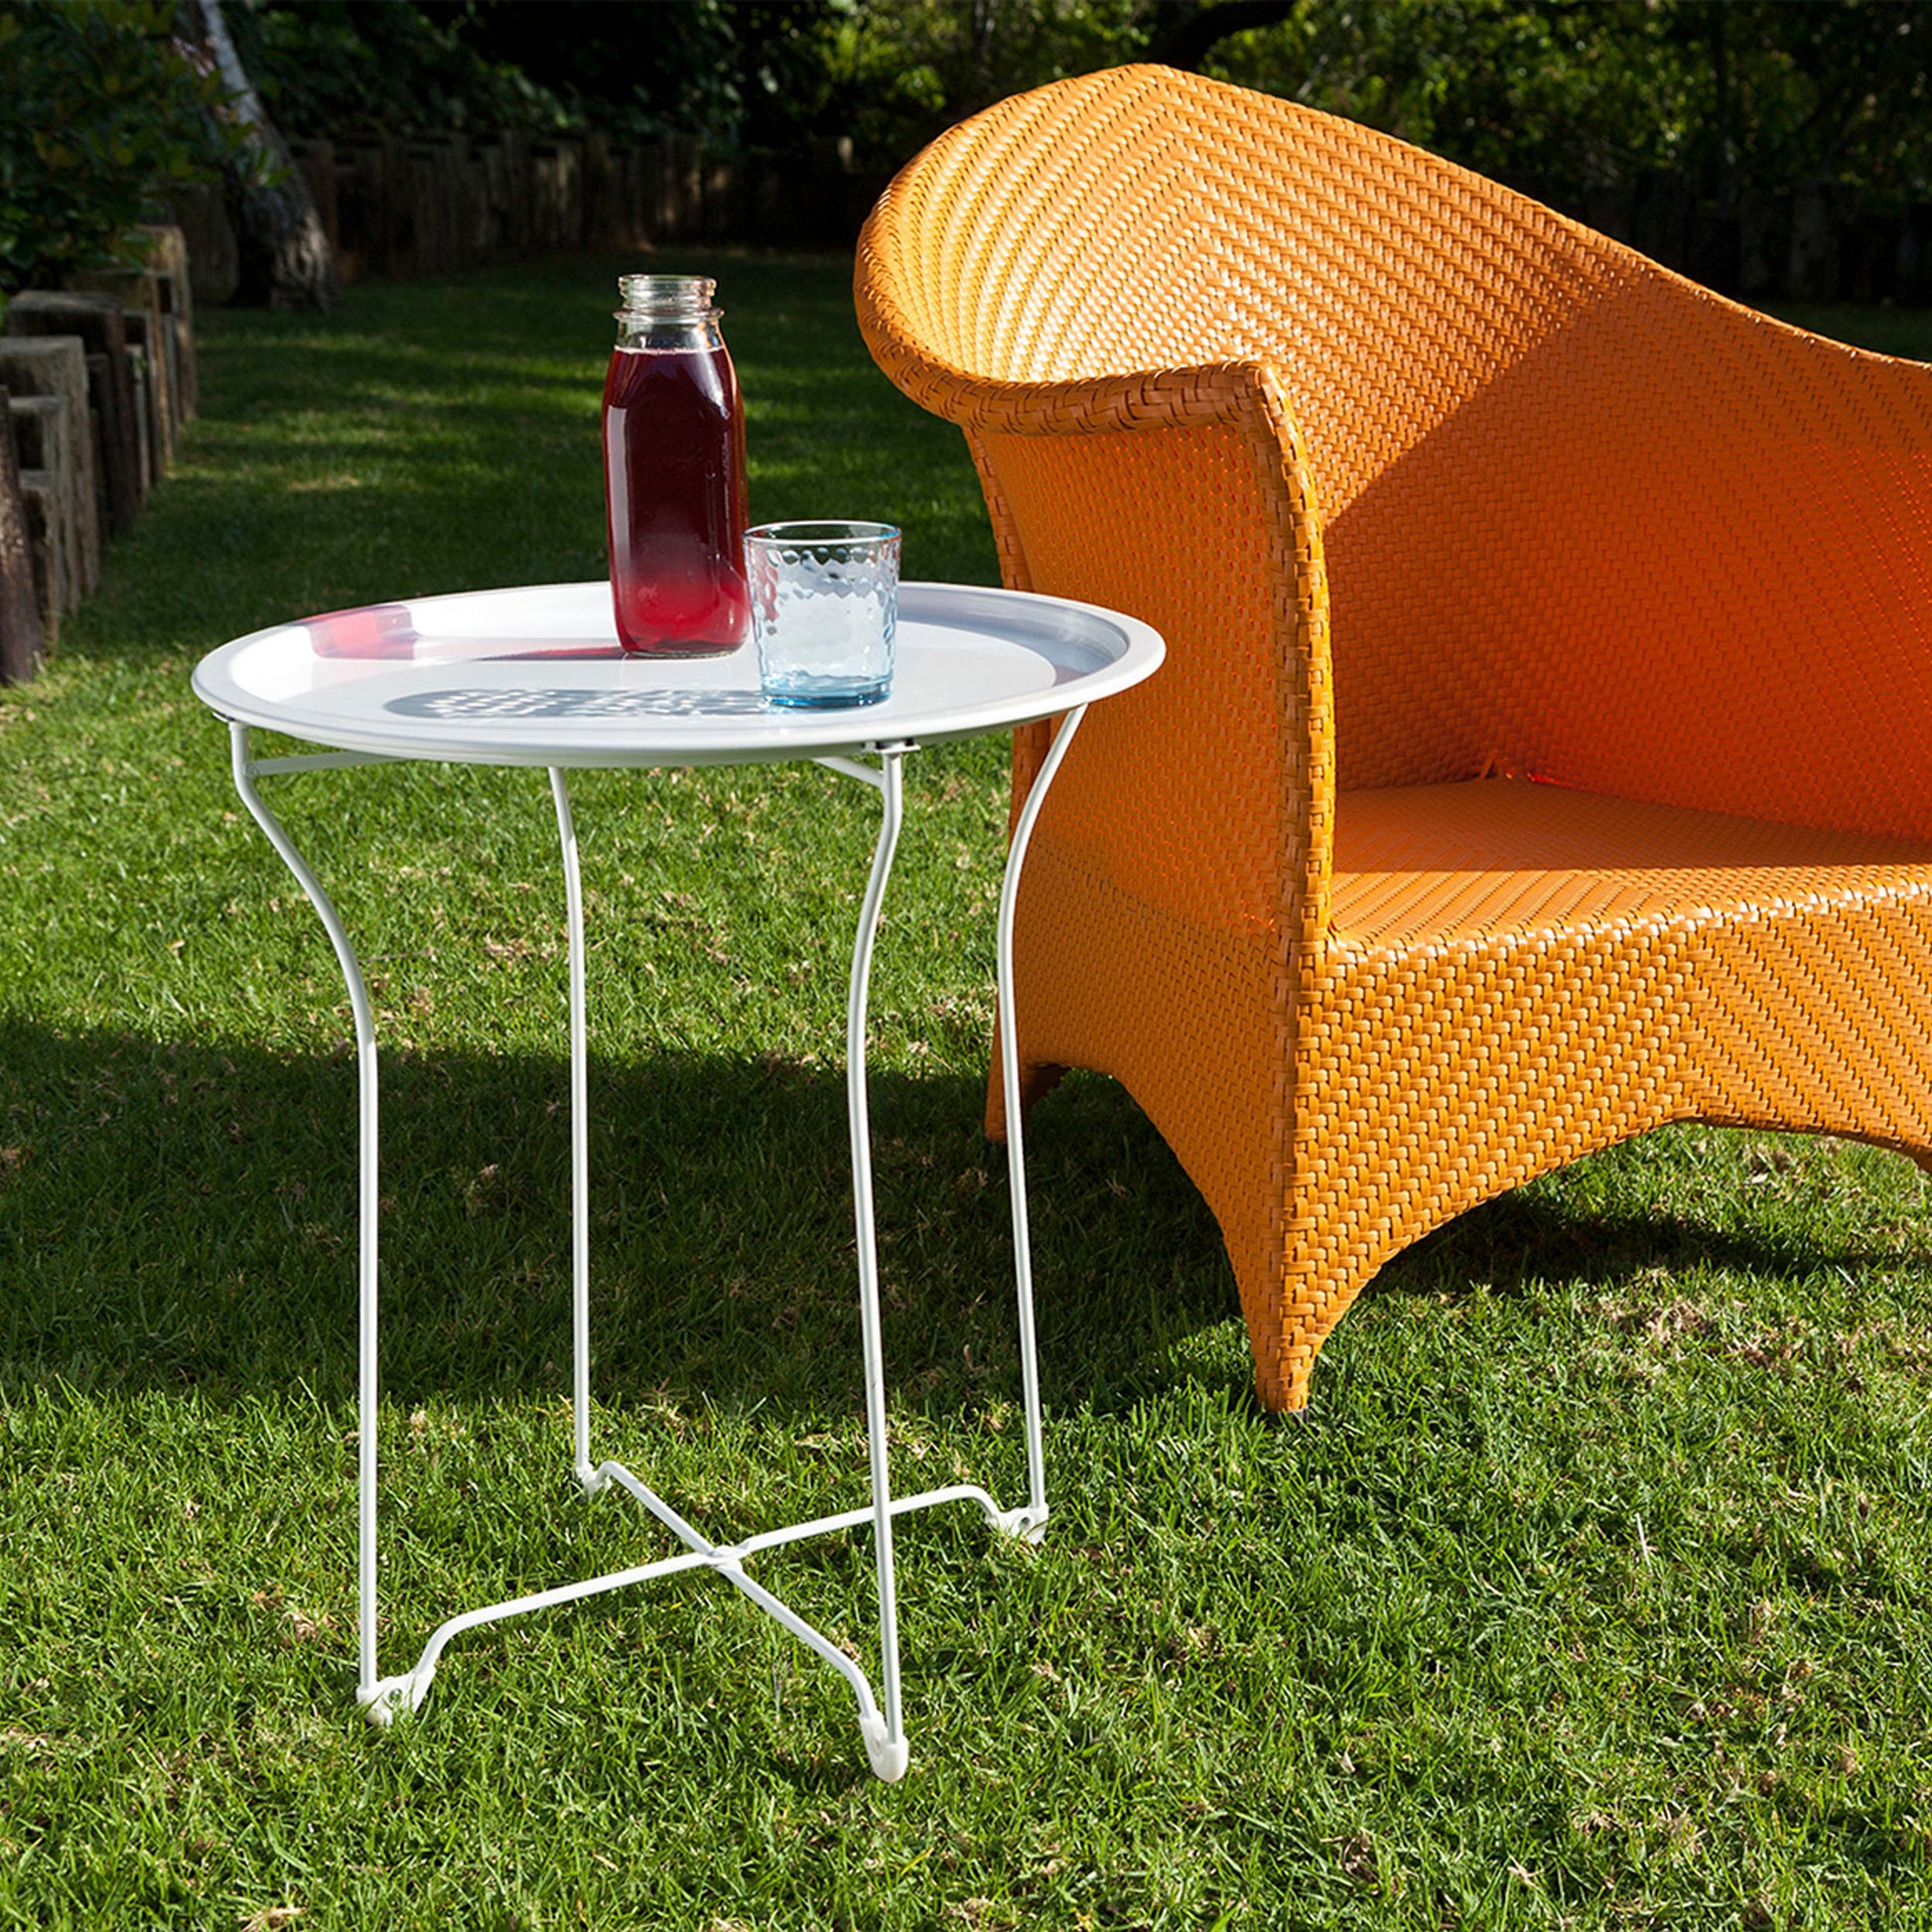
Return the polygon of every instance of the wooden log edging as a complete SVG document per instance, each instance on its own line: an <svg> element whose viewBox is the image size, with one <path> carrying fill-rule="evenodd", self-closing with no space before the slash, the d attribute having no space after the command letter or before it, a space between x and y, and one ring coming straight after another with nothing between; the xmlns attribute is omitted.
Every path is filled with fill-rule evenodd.
<svg viewBox="0 0 1932 1932"><path fill-rule="evenodd" d="M142 230L148 245L145 265L96 270L75 279L92 286L20 292L7 301L0 343L0 440L6 443L0 524L0 683L30 676L58 639L61 618L99 587L103 538L129 529L147 489L168 468L197 397L190 246L179 226L161 223ZM34 609L33 626L21 615L23 594Z"/></svg>
<svg viewBox="0 0 1932 1932"><path fill-rule="evenodd" d="M137 427L142 427L151 455L142 468L149 487L172 466L178 419L163 338L163 311L159 278L150 267L82 271L69 278L69 292L110 295L119 305L130 370L134 372L138 397L145 376L145 408L137 411Z"/></svg>
<svg viewBox="0 0 1932 1932"><path fill-rule="evenodd" d="M0 380L16 400L34 396L56 398L64 415L66 451L69 460L61 484L61 501L72 538L69 552L77 558L76 578L83 594L99 583L103 519L85 344L76 336L0 336Z"/></svg>
<svg viewBox="0 0 1932 1932"><path fill-rule="evenodd" d="M48 625L47 643L51 646L58 637L58 614L73 608L98 587L99 556L93 519L80 516L82 506L67 406L58 395L12 395L7 406L14 434L23 496L29 500L30 524L34 520L36 502L49 529L48 548L58 550L58 558L40 567L51 584L58 582L61 594L54 599L56 621Z"/></svg>
<svg viewBox="0 0 1932 1932"><path fill-rule="evenodd" d="M39 668L43 653L43 628L25 506L21 489L9 391L0 385L0 684L19 684L31 678Z"/></svg>
<svg viewBox="0 0 1932 1932"><path fill-rule="evenodd" d="M184 230L173 224L147 224L140 231L148 238L150 270L155 278L176 413L176 441L181 426L198 414L198 381L194 330L194 294L190 270L190 251Z"/></svg>
<svg viewBox="0 0 1932 1932"><path fill-rule="evenodd" d="M141 429L124 321L119 301L111 295L69 291L21 291L9 303L6 320L7 338L78 339L85 346L90 403L100 416L99 451L107 532L117 537L131 531L147 490L141 456Z"/></svg>

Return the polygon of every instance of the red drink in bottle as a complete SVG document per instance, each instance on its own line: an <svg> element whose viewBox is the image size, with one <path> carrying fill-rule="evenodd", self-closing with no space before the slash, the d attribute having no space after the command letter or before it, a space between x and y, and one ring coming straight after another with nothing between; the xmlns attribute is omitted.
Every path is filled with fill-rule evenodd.
<svg viewBox="0 0 1932 1932"><path fill-rule="evenodd" d="M697 278L632 276L620 280L625 306L604 392L604 439L611 570L619 637L626 653L690 657L731 651L750 634L742 535L747 521L743 423L736 378L710 304L713 283Z"/></svg>

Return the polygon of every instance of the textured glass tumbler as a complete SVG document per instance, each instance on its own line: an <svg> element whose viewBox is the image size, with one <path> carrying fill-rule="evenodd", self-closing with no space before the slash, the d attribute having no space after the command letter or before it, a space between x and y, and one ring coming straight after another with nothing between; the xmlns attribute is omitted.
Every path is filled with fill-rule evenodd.
<svg viewBox="0 0 1932 1932"><path fill-rule="evenodd" d="M744 544L762 694L773 705L807 708L847 707L877 703L889 695L893 673L900 531L881 523L820 521L767 524L748 531Z"/></svg>

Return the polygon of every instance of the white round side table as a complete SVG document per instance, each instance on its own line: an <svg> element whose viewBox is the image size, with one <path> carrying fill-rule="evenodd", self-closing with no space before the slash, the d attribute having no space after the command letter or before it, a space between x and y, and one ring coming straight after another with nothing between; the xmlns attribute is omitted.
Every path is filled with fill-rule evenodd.
<svg viewBox="0 0 1932 1932"><path fill-rule="evenodd" d="M895 683L887 701L861 709L779 710L760 699L754 652L688 660L627 658L618 648L606 582L439 596L329 614L251 633L208 654L193 674L196 693L229 725L236 789L321 915L347 987L358 1050L358 1703L377 1724L422 1705L447 1642L481 1624L698 1567L713 1569L809 1646L852 1687L872 1769L892 1781L906 1769L897 1635L892 1527L894 1516L951 1501L974 1501L998 1529L1036 1540L1047 1520L1012 982L1013 917L1022 866L1035 821L1086 706L1140 683L1162 663L1164 642L1145 622L1091 606L994 589L913 583L901 586ZM864 1507L720 1545L617 1461L590 1459L590 1229L583 905L566 774L571 767L680 766L809 759L879 790L884 810L851 960L847 1014L847 1082L870 1457L870 1499ZM621 1486L687 1546L684 1554L456 1614L436 1628L410 1671L383 1678L377 1668L378 1092L374 1019L354 950L333 903L256 785L263 776L406 759L547 768L559 830L568 933L571 1089L574 1470L587 1493ZM997 969L1030 1492L1026 1504L1003 1510L983 1487L962 1483L899 1498L891 1495L866 1071L866 1014L871 955L902 816L901 761L920 746L1046 719L1061 721L1011 839L998 916ZM869 1523L875 1536L883 1700L857 1662L745 1573L744 1561L760 1550ZM261 727L328 750L256 759L249 740Z"/></svg>

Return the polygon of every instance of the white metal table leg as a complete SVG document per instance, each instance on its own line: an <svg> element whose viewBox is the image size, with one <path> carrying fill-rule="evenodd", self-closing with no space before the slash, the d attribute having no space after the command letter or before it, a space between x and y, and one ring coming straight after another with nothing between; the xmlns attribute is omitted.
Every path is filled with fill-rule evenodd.
<svg viewBox="0 0 1932 1932"><path fill-rule="evenodd" d="M569 973L570 1111L572 1177L572 1305L574 1472L588 1495L596 1495L609 1484L610 1475L590 1462L590 1369L589 1303L590 1241L587 1041L584 916L577 844L564 771L554 766L549 773L559 832L566 896Z"/></svg>
<svg viewBox="0 0 1932 1932"><path fill-rule="evenodd" d="M996 1528L1037 1539L1046 1518L1012 992L1012 924L1019 876L1033 822L1082 712L1066 714L1015 830L1001 897L999 982L1027 1421L1030 1502L1004 1511L984 1488L966 1482L896 1499L891 1492L867 1065L867 1022L870 974L884 898L904 815L901 764L910 744L877 747L878 766L835 756L816 760L882 792L882 819L855 938L847 1006L847 1086L872 1498L867 1506L719 1545L706 1538L618 1461L591 1464L589 1444L589 1166L584 913L577 847L564 772L550 769L564 874L569 941L572 1172L573 1464L578 1479L591 1494L616 1483L630 1493L687 1546L685 1553L457 1614L435 1629L412 1669L400 1676L377 1677L377 1061L372 1010L347 933L329 897L255 787L261 774L390 761L374 755L332 753L255 760L245 725L230 726L236 791L314 905L330 938L349 996L358 1050L358 1703L378 1725L422 1705L449 1640L480 1625L696 1568L712 1568L840 1673L854 1692L870 1763L882 1780L897 1781L908 1767L897 1645L893 1517L955 1501L974 1501ZM857 1663L744 1571L746 1561L763 1550L864 1525L873 1530L881 1635L883 1706Z"/></svg>
<svg viewBox="0 0 1932 1932"><path fill-rule="evenodd" d="M847 1022L847 1088L859 1277L885 1712L883 1725L861 1718L872 1768L884 1779L895 1782L906 1769L908 1750L902 1727L887 1425L867 1078L867 1018L870 968L883 901L902 820L902 747L884 750L878 779L883 799L882 822L856 937L850 977Z"/></svg>
<svg viewBox="0 0 1932 1932"><path fill-rule="evenodd" d="M1020 1333L1030 1497L1028 1509L1014 1512L1018 1532L1034 1543L1042 1538L1049 1511L1045 1493L1043 1449L1017 1034L1017 1004L1013 980L1013 938L1019 887L1028 845L1043 801L1085 711L1083 706L1065 712L1015 824L1003 880L997 930L997 998Z"/></svg>
<svg viewBox="0 0 1932 1932"><path fill-rule="evenodd" d="M262 771L319 768L345 763L377 761L346 754L256 761L251 758L248 727L230 724L232 771L237 792L310 900L328 934L348 992L357 1045L358 1088L358 1701L374 1722L386 1723L390 1713L384 1687L377 1677L376 1613L377 1568L378 1242L378 1092L377 1053L372 1014L360 969L347 934L332 902L284 828L263 802L254 781Z"/></svg>

